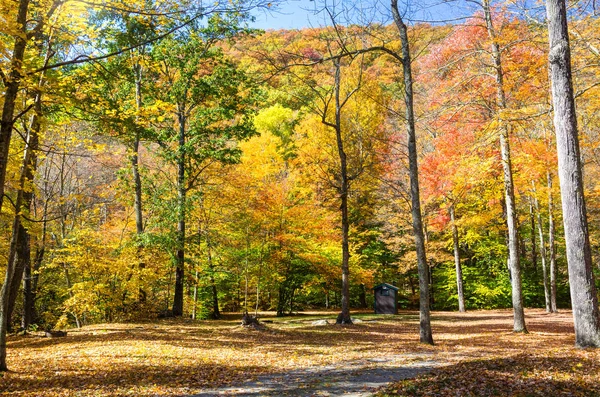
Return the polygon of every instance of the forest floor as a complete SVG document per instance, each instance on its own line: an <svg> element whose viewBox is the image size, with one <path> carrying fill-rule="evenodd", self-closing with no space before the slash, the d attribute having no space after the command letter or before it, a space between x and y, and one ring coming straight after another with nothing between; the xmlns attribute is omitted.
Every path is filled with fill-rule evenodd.
<svg viewBox="0 0 600 397"><path fill-rule="evenodd" d="M230 315L219 321L163 320L143 323L95 325L69 331L64 338L42 338L40 334L8 337L8 364L11 371L0 375L0 395L23 396L205 396L229 395L233 396L290 395L302 396L369 395L377 387L388 384L379 395L452 396L538 396L600 396L600 351L575 349L571 312L564 311L554 316L533 308L525 311L530 334L512 334L512 311L474 311L466 313L434 312L432 324L436 345L430 346L418 344L418 313L404 312L395 316L378 316L366 313L353 314L361 321L351 326L333 325L337 313L308 313L282 318L262 317L271 321L265 330L246 329L239 325L241 316ZM407 377L411 379L390 383Z"/></svg>

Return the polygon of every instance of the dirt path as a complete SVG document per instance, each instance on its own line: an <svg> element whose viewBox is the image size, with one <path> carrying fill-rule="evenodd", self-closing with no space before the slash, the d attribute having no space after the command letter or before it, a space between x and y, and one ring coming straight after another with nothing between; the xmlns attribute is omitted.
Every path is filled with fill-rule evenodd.
<svg viewBox="0 0 600 397"><path fill-rule="evenodd" d="M276 396L329 396L362 397L371 396L376 389L391 382L413 377L431 370L442 365L433 355L424 355L404 354L337 364L328 366L312 367L304 369L259 376L256 380L233 386L207 390L192 397L232 396L241 397Z"/></svg>

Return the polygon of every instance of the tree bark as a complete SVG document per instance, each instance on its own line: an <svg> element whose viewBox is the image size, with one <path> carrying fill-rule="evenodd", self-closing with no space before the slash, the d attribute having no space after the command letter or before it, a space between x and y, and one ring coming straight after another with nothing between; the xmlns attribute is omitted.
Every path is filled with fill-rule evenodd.
<svg viewBox="0 0 600 397"><path fill-rule="evenodd" d="M598 299L592 269L592 261L583 184L582 170L572 81L570 48L565 0L546 0L550 51L549 59L558 161L558 170L561 194L569 279L577 347L600 347L600 322L598 310Z"/></svg>
<svg viewBox="0 0 600 397"><path fill-rule="evenodd" d="M2 114L0 122L0 210L1 212L5 191L6 173L7 169L9 149L14 123L14 113L16 101L20 86L22 76L21 71L23 64L24 56L28 38L27 31L27 17L30 0L20 0L18 3L18 9L16 23L20 28L19 34L14 36L15 41L12 55L10 63L10 71L4 81L4 89ZM0 371L4 369L2 367L0 356ZM0 340L0 350L2 342L4 341Z"/></svg>
<svg viewBox="0 0 600 397"><path fill-rule="evenodd" d="M26 268L29 268L31 264L31 240L29 232L23 225L21 219L23 213L30 213L33 197L33 190L26 185L33 184L34 174L37 168L37 152L39 148L39 137L41 130L42 104L42 94L41 90L45 82L44 75L42 72L39 82L37 92L33 91L31 95L34 102L34 112L31 117L27 132L28 136L21 171L18 195L21 195L22 205L15 215L19 217L18 228L19 226L18 236L15 248L18 250L14 253L15 261L15 271L10 289L8 308L8 318L10 323L14 308L18 295L19 289L23 280L23 274ZM52 55L48 47L45 58L46 65Z"/></svg>
<svg viewBox="0 0 600 397"><path fill-rule="evenodd" d="M15 204L15 213L5 279L0 296L0 371L7 371L6 358L6 335L25 268L30 265L30 239L28 231L22 225L22 214L29 212L33 198L33 192L25 186L32 182L37 162L36 152L39 144L40 118L42 110L41 105L41 91L35 93L34 104L34 113L31 120L26 141L24 154L19 181L19 187ZM40 88L43 84L43 74L40 80ZM49 60L49 50L46 56L46 62Z"/></svg>
<svg viewBox="0 0 600 397"><path fill-rule="evenodd" d="M176 259L176 274L174 293L174 298L172 310L174 316L183 316L184 286L185 243L186 224L185 221L186 194L185 177L185 167L186 117L182 108L180 109L178 117L179 121L179 134L178 151L179 149L177 164L178 168L177 189L178 193L177 214L177 238Z"/></svg>
<svg viewBox="0 0 600 397"><path fill-rule="evenodd" d="M501 111L507 108L503 82L503 74L501 54L493 24L489 0L483 0L482 4L488 33L491 41L491 52L494 64L497 96L496 101L500 126L500 132L499 136L501 151L501 159L503 168L506 217L508 233L508 264L510 272L514 319L513 328L514 332L527 332L524 313L522 293L521 274L518 241L518 231L511 158L508 129L501 119Z"/></svg>
<svg viewBox="0 0 600 397"><path fill-rule="evenodd" d="M5 280L0 291L0 371L7 371L8 369L6 361L6 336L8 327L9 317L8 312L10 288L15 272L15 258L16 248L20 227L20 219L17 209L17 214L14 218L13 223L13 232L10 244L9 256L6 269ZM16 202L16 209L20 208L22 201L22 195L18 195Z"/></svg>
<svg viewBox="0 0 600 397"><path fill-rule="evenodd" d="M539 204L536 195L535 183L532 181L533 192L534 196L532 200L537 218L537 222L538 232L540 243L540 251L542 268L542 272L544 292L546 312L551 313L551 308L550 293L548 279L548 272L546 260L546 253L545 244L541 214L539 208Z"/></svg>
<svg viewBox="0 0 600 397"><path fill-rule="evenodd" d="M537 266L538 254L537 250L536 237L536 222L535 218L536 214L534 212L534 205L531 201L529 207L530 212L530 216L531 238L531 256L532 266L535 272L536 276L538 271ZM540 254L542 250L540 247ZM542 263L544 260L542 256Z"/></svg>
<svg viewBox="0 0 600 397"><path fill-rule="evenodd" d="M550 305L552 313L557 313L556 294L557 294L556 285L556 271L557 273L556 263L555 229L553 212L554 212L552 180L551 172L547 172L548 190L549 236L549 245L550 267Z"/></svg>
<svg viewBox="0 0 600 397"><path fill-rule="evenodd" d="M352 324L350 313L349 300L349 260L350 256L349 247L349 227L348 200L349 184L347 166L347 157L344 148L341 127L341 114L342 106L340 98L341 82L341 68L339 58L335 62L335 80L334 84L335 96L335 123L334 127L336 135L336 139L340 164L340 181L339 192L341 203L340 207L341 215L342 237L342 269L341 312L337 319L337 323L342 324Z"/></svg>
<svg viewBox="0 0 600 397"><path fill-rule="evenodd" d="M132 172L135 193L134 202L134 207L136 222L136 230L137 234L142 234L144 231L143 217L142 200L142 190L141 177L139 171L139 156L140 134L139 127L136 123L136 129L132 148L133 150L131 158ZM142 104L142 67L138 63L134 69L136 77L135 78L136 102L136 108L138 112L141 110Z"/></svg>
<svg viewBox="0 0 600 397"><path fill-rule="evenodd" d="M408 142L409 170L410 178L411 204L412 222L416 248L419 277L420 301L420 343L433 344L430 315L429 292L429 269L426 257L420 199L418 175L418 162L413 101L413 85L410 50L407 28L402 19L398 10L397 0L391 0L391 9L394 21L399 33L402 46L402 51L404 82L404 97L406 109L406 115Z"/></svg>
<svg viewBox="0 0 600 397"><path fill-rule="evenodd" d="M218 319L221 317L219 308L218 293L217 286L215 281L214 274L215 270L214 265L212 258L211 246L210 239L208 235L208 230L207 232L207 258L209 270L209 279L211 284L212 298L212 307L213 305L212 315L213 319Z"/></svg>
<svg viewBox="0 0 600 397"><path fill-rule="evenodd" d="M463 280L461 263L460 258L459 244L458 231L455 220L455 213L454 204L450 208L450 213L452 232L454 257L456 273L456 279L458 300L459 312L466 312L463 288Z"/></svg>

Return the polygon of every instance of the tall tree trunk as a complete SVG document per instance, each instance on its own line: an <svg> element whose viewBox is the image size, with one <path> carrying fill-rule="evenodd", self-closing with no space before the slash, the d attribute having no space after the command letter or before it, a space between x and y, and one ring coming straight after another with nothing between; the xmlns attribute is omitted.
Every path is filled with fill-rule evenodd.
<svg viewBox="0 0 600 397"><path fill-rule="evenodd" d="M335 80L334 84L335 108L335 122L333 126L336 134L336 139L340 164L340 181L339 192L341 203L340 207L341 215L342 237L342 279L341 302L341 312L337 319L337 323L342 324L352 324L350 313L349 300L349 260L350 256L349 247L349 228L348 205L348 198L349 184L347 168L347 157L344 148L341 127L341 115L342 105L340 97L341 83L341 66L338 58L335 62Z"/></svg>
<svg viewBox="0 0 600 397"><path fill-rule="evenodd" d="M456 224L455 217L455 210L453 204L450 208L450 213L452 232L454 257L456 273L456 279L458 300L459 312L466 312L463 288L463 280L461 263L460 258L459 244L458 231Z"/></svg>
<svg viewBox="0 0 600 397"><path fill-rule="evenodd" d="M136 222L136 230L137 234L142 234L144 231L142 197L142 188L141 177L139 171L139 147L141 138L139 127L136 122L136 129L132 149L133 149L131 158L132 174L134 185L134 191L135 195L134 200L134 207ZM142 106L142 67L138 63L134 69L135 73L135 84L136 110L140 113Z"/></svg>
<svg viewBox="0 0 600 397"><path fill-rule="evenodd" d="M576 340L576 347L600 347L600 320L598 310L598 299L592 269L592 261L586 210L574 98L572 82L570 50L565 0L546 0L550 51L549 60L554 112L554 121L558 159L558 170L561 193L570 289L573 311Z"/></svg>
<svg viewBox="0 0 600 397"><path fill-rule="evenodd" d="M35 319L35 300L33 276L36 271L35 266L38 260L38 255L41 254L43 259L43 253L44 249L43 246L38 249L32 265L31 259L25 266L23 280L23 312L21 324L22 327L26 332Z"/></svg>
<svg viewBox="0 0 600 397"><path fill-rule="evenodd" d="M11 330L10 323L13 319L13 314L16 302L19 295L19 291L22 283L25 270L30 264L30 236L26 228L19 221L19 226L18 239L15 248L16 249L15 258L14 273L9 293L8 312L9 326L8 330Z"/></svg>
<svg viewBox="0 0 600 397"><path fill-rule="evenodd" d="M186 226L185 222L186 204L185 165L186 121L186 117L183 109L180 109L178 118L179 120L179 128L178 157L177 161L178 169L177 188L178 192L177 215L177 236L176 261L176 274L174 293L174 298L172 311L174 316L183 316L184 288L185 240Z"/></svg>
<svg viewBox="0 0 600 397"><path fill-rule="evenodd" d="M550 267L550 305L552 313L557 313L556 294L557 294L556 279L556 255L555 238L554 211L553 197L552 180L551 172L547 172L548 194L549 231L549 245Z"/></svg>
<svg viewBox="0 0 600 397"><path fill-rule="evenodd" d="M433 344L433 339L431 327L429 296L429 269L426 257L420 199L418 175L418 162L415 123L413 103L413 84L411 64L410 47L407 30L398 10L397 0L391 0L391 9L395 24L399 32L402 48L402 52L404 80L404 96L406 111L410 183L413 229L415 241L419 276L420 304L420 342L429 344Z"/></svg>
<svg viewBox="0 0 600 397"><path fill-rule="evenodd" d="M132 168L132 177L134 185L134 207L136 226L136 232L139 237L144 231L142 193L142 187L141 176L139 170L139 149L141 138L139 123L139 116L142 106L142 65L137 61L134 66L136 107L137 111L134 138L132 145L132 154L130 159ZM145 264L142 258L142 252L143 247L141 241L138 241L138 267L140 271L145 268ZM138 303L145 303L147 295L145 290L140 286L138 290Z"/></svg>
<svg viewBox="0 0 600 397"><path fill-rule="evenodd" d="M540 241L540 250L542 269L543 284L544 290L545 304L546 310L549 314L551 312L551 308L550 293L548 279L548 272L546 260L546 253L545 244L541 214L540 212L538 198L537 200L535 185L534 181L532 181L532 185L534 197L532 198L535 211L537 217L537 221L538 233Z"/></svg>
<svg viewBox="0 0 600 397"><path fill-rule="evenodd" d="M33 190L26 185L33 184L34 174L37 168L37 152L39 148L39 136L41 131L42 103L42 95L41 90L46 81L42 72L38 85L38 90L33 92L31 96L34 102L34 112L31 117L27 132L28 136L21 171L18 194L22 195L22 207L18 210L19 224L18 238L16 243L15 262L15 268L11 286L8 307L8 318L10 323L19 291L23 278L23 274L26 267L30 267L31 263L31 240L29 232L23 225L21 221L22 216L21 213L29 214L33 199ZM45 59L45 64L47 64L51 56L50 48L47 49Z"/></svg>
<svg viewBox="0 0 600 397"><path fill-rule="evenodd" d="M500 132L499 136L501 151L501 159L503 168L507 227L508 231L508 263L510 271L514 320L513 328L514 332L527 332L524 313L522 293L521 274L518 241L518 229L510 149L508 129L501 119L501 111L507 108L503 82L503 75L501 55L496 34L494 29L489 0L484 0L482 4L488 33L491 41L491 51L493 59L495 72L497 95L496 103L500 125Z"/></svg>
<svg viewBox="0 0 600 397"><path fill-rule="evenodd" d="M33 197L31 189L26 188L26 184L32 182L37 162L36 150L38 149L39 141L41 106L41 90L35 94L34 103L34 111L28 131L28 135L25 144L25 151L20 175L19 188L15 205L15 214L5 279L0 295L0 371L7 371L6 356L6 335L23 275L24 269L30 265L30 240L28 232L21 223L22 213L29 213ZM2 188L0 196L4 194L4 182L10 137L1 151L5 149L4 163L0 158L0 177ZM19 12L19 19L26 15L29 2L21 2ZM24 38L16 38L15 52L17 52L17 43L22 42L22 48L18 51L24 51L25 45ZM5 93L5 102L9 96L10 82ZM39 86L43 86L44 80L43 74L40 78ZM47 63L50 56L49 49L45 58ZM4 119L5 113L3 111L2 130L5 126ZM17 74L13 83L18 86ZM11 120L9 135L12 131L13 124ZM14 112L14 97L12 107L10 111ZM0 209L3 201L0 197ZM3 107L6 111L6 101ZM21 61L23 56L21 52ZM0 141L4 138L0 137Z"/></svg>
<svg viewBox="0 0 600 397"><path fill-rule="evenodd" d="M246 239L245 262L244 277L245 281L244 302L244 313L248 314L248 301L249 279L249 263L250 241L250 230L248 225L246 228Z"/></svg>
<svg viewBox="0 0 600 397"><path fill-rule="evenodd" d="M1 212L5 192L6 178L9 150L14 123L15 122L14 115L16 101L20 86L22 75L21 70L28 38L27 31L27 17L30 0L19 0L18 7L16 25L20 27L20 33L14 36L14 45L12 55L10 62L10 71L3 79L4 89L2 113L0 123L0 210ZM2 357L0 357L0 371L5 370L2 365ZM0 350L4 349L2 345L3 341L0 337Z"/></svg>
<svg viewBox="0 0 600 397"><path fill-rule="evenodd" d="M6 269L5 280L0 291L0 371L8 371L6 360L6 337L9 319L8 311L10 288L14 275L15 257L18 234L20 230L20 221L17 209L17 214L14 218L13 225L13 232L10 244L9 256ZM16 201L16 209L20 208L22 201L22 195L19 194Z"/></svg>
<svg viewBox="0 0 600 397"><path fill-rule="evenodd" d="M132 154L130 160L132 168L132 176L134 184L134 208L136 223L136 231L138 235L143 233L144 229L142 206L142 192L141 177L139 171L139 152L140 136L138 131L132 144Z"/></svg>

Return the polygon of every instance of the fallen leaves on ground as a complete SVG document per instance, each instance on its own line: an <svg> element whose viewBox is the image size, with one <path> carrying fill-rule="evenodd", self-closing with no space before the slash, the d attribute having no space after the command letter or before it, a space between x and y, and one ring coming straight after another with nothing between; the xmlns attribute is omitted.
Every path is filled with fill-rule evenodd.
<svg viewBox="0 0 600 397"><path fill-rule="evenodd" d="M373 365L383 365L386 357L405 355L406 366L418 361L431 360L446 366L416 379L393 385L387 394L416 396L445 395L451 396L476 395L600 395L600 355L596 350L575 350L571 313L551 315L538 310L530 310L527 317L530 334L524 335L511 333L512 317L510 311L479 311L462 314L437 312L433 314L434 346L418 344L418 314L406 312L398 316L368 316L366 321L350 326L327 325L315 326L308 320L320 317L297 316L274 320L265 332L238 327L240 316L218 321L163 320L150 323L97 325L69 331L66 338L42 338L38 335L9 338L9 372L0 375L0 395L23 396L153 396L194 394L204 389L240 383L266 373L283 373L296 369L362 360L374 360ZM335 312L321 315L335 318Z"/></svg>
<svg viewBox="0 0 600 397"><path fill-rule="evenodd" d="M527 317L530 334L518 334L510 332L510 313L502 315L498 312L477 312L471 315L465 314L455 315L466 320L461 324L451 324L441 321L437 323L438 347L453 353L453 363L417 377L392 384L376 395L379 396L518 396L542 396L547 397L570 396L582 396L589 397L600 396L600 349L575 349L571 312L549 314L539 311L530 311ZM501 321L497 321L502 317L507 317Z"/></svg>

